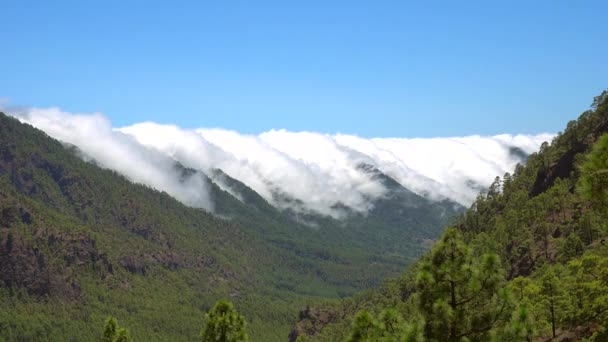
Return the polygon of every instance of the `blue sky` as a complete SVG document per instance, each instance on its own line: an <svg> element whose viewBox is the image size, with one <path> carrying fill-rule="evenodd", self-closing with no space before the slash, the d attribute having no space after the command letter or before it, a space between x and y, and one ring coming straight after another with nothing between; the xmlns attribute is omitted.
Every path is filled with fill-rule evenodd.
<svg viewBox="0 0 608 342"><path fill-rule="evenodd" d="M118 126L148 120L188 127L219 127L255 134L272 128L355 134L366 137L422 137L479 134L556 132L589 106L593 96L608 87L608 29L605 24L607 1L304 1L164 1L5 1L0 1L0 37L3 47L0 57L0 97L8 98L11 105L47 107L55 105L72 112L104 112Z"/></svg>

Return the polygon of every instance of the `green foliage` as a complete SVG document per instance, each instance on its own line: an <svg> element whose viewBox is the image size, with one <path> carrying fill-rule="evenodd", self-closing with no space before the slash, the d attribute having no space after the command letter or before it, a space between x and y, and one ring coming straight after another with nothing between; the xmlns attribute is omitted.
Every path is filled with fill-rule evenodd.
<svg viewBox="0 0 608 342"><path fill-rule="evenodd" d="M351 329L350 335L347 341L352 342L420 342L424 341L421 322L416 321L409 323L405 322L401 314L395 308L387 308L380 313L377 319L368 311L364 310L359 312L355 317Z"/></svg>
<svg viewBox="0 0 608 342"><path fill-rule="evenodd" d="M233 303L226 301L219 301L210 312L205 315L205 326L201 332L202 340L204 342L246 342L250 340L246 330L246 321L234 308Z"/></svg>
<svg viewBox="0 0 608 342"><path fill-rule="evenodd" d="M113 342L115 338L117 335L118 326L116 318L110 317L106 322L103 335L102 342Z"/></svg>
<svg viewBox="0 0 608 342"><path fill-rule="evenodd" d="M376 340L379 329L371 313L367 311L360 311L355 317L354 321L351 335L348 341L351 342L362 342L371 341Z"/></svg>
<svg viewBox="0 0 608 342"><path fill-rule="evenodd" d="M582 255L584 251L585 247L584 243L577 233L571 233L567 238L562 241L560 247L559 251L560 261L566 261L571 259Z"/></svg>
<svg viewBox="0 0 608 342"><path fill-rule="evenodd" d="M417 295L419 308L426 322L425 331L425 337L430 341L459 341L463 340L478 341L487 340L492 329L504 322L510 313L508 293L502 288L504 280L503 271L497 256L493 254L487 254L478 259L473 259L470 250L463 240L460 232L453 228L449 228L431 252L430 261L424 263L418 276L417 285Z"/></svg>
<svg viewBox="0 0 608 342"><path fill-rule="evenodd" d="M198 329L197 317L216 300L230 296L250 320L250 333L253 338L269 341L282 340L288 333L298 308L312 301L330 301L378 284L386 275L395 274L427 249L415 240L435 238L441 225L453 210L449 204L436 205L409 193L395 194L396 200L411 203L402 216L394 211L390 199L378 204L378 210L367 217L353 217L346 226L330 218L312 217L319 229L311 229L271 206L252 190L233 179L235 191L245 195L243 203L209 182L218 213L229 220L220 219L198 209L187 208L166 194L133 183L115 173L78 159L76 148L65 146L29 126L0 113L0 282L2 311L15 313L1 322L12 329L0 329L0 339L14 339L26 336L55 340L75 338L89 340L95 337L94 322L110 314L125 317L134 334L142 339L189 340ZM35 324L29 308L35 304L40 314ZM185 175L207 177L203 174L182 168ZM417 207L427 208L428 212L411 209Z"/></svg>
<svg viewBox="0 0 608 342"><path fill-rule="evenodd" d="M588 253L581 258L568 263L565 271L559 275L565 287L564 292L570 303L567 320L572 324L581 324L585 322L591 322L595 321L608 322L608 257L604 251L600 255Z"/></svg>
<svg viewBox="0 0 608 342"><path fill-rule="evenodd" d="M355 317L351 329L349 341L472 341L487 341L500 331L506 336L519 335L527 322L520 320L527 317L527 311L513 319L512 328L505 328L512 315L513 305L508 291L505 287L503 271L497 256L493 254L486 254L479 258L474 258L470 249L463 240L462 235L457 229L450 228L444 234L441 240L436 244L428 258L420 267L416 281L416 295L409 301L413 306L413 316L421 315L423 320L404 321L401 314L395 309L389 308L382 311L376 320L368 310L360 311Z"/></svg>
<svg viewBox="0 0 608 342"><path fill-rule="evenodd" d="M102 342L132 342L129 332L126 328L119 328L117 321L114 317L109 317L106 322L102 338Z"/></svg>
<svg viewBox="0 0 608 342"><path fill-rule="evenodd" d="M294 315L293 308L313 301L347 295L373 284L382 276L404 266L422 247L407 255L399 255L399 243L404 249L415 246L406 237L412 230L392 228L375 234L375 227L386 227L389 222L410 223L406 217L390 217L392 202L382 202L370 218L352 217L354 229L320 229L314 234L248 191L244 204L216 189L215 195L221 212L234 219L230 223L198 210L184 207L167 195L131 183L116 174L81 161L59 144L36 131L0 116L0 340L92 340L99 336L91 324L112 312L125 319L137 336L145 340L188 340L204 308L208 308L219 298L230 296L250 319L252 339L283 340ZM380 287L339 303L326 302L321 323L310 309L298 326L318 341L525 341L567 338L592 341L605 341L608 321L608 259L606 219L608 204L608 98L605 92L594 99L593 106L548 143L510 174L497 178L486 193L482 193L452 229L448 229L432 251L399 278L386 280ZM208 313L202 337L246 339L245 322L229 303L219 303ZM107 335L126 340L129 333L108 320ZM335 224L330 218L305 217L325 228ZM421 219L444 209L429 207ZM399 199L417 199L409 194L399 193ZM430 238L415 230L417 238Z"/></svg>
<svg viewBox="0 0 608 342"><path fill-rule="evenodd" d="M518 165L513 172L495 180L486 193L482 193L456 224L456 229L448 229L432 251L402 277L393 281L398 291L390 291L384 286L346 306L334 306L338 313L351 308L345 321L332 323L315 336L317 341L333 341L338 336L349 336L351 329L343 322L352 322L353 308L379 312L385 307L398 307L404 318L423 315L425 321L424 334L427 339L438 341L528 341L569 340L604 341L608 335L608 223L608 105L606 91L594 99L592 109L585 112L577 119L569 122L565 131L558 134L551 143L543 144L539 152L530 155L526 165Z"/></svg>
<svg viewBox="0 0 608 342"><path fill-rule="evenodd" d="M545 315L548 319L551 325L552 333L552 337L556 338L556 325L563 320L562 313L563 313L565 304L565 295L563 287L560 281L557 277L554 268L548 268L544 273L539 280L540 284L540 296L538 296L537 300L541 305L545 307L546 314Z"/></svg>
<svg viewBox="0 0 608 342"><path fill-rule="evenodd" d="M565 264L556 264L540 269L535 278L519 277L514 279L510 284L520 304L529 308L530 316L534 323L533 331L542 336L556 336L558 330L570 327L575 327L588 324L592 322L606 322L608 318L608 270L608 257L605 251L600 251L600 255L596 254L598 251L589 251L581 257L572 260Z"/></svg>
<svg viewBox="0 0 608 342"><path fill-rule="evenodd" d="M586 342L599 342L608 341L608 328L602 327L593 333L593 334L590 338L583 340Z"/></svg>
<svg viewBox="0 0 608 342"><path fill-rule="evenodd" d="M498 342L503 342L522 341L531 342L535 333L534 321L532 320L532 316L529 310L525 304L521 304L513 313L513 316L510 322L503 328L498 330L495 337L493 339Z"/></svg>
<svg viewBox="0 0 608 342"><path fill-rule="evenodd" d="M608 207L608 134L604 134L594 146L592 150L587 156L581 168L581 177L579 181L579 188L583 197L591 201L598 208L602 209Z"/></svg>
<svg viewBox="0 0 608 342"><path fill-rule="evenodd" d="M302 217L278 210L245 185L219 172L209 175L175 164L185 177L200 177L208 184L218 217L199 209L186 207L166 194L132 182L114 172L96 167L95 161L83 162L76 147L64 145L28 125L0 113L0 340L93 340L98 337L97 324L110 314L122 318L137 338L143 340L191 340L201 328L198 318L220 298L231 298L250 322L249 333L254 340L284 341L300 308L311 302L331 302L377 285L387 276L396 274L429 249L418 241L438 238L442 226L455 211L451 203L433 203L404 189L388 177L383 180L391 187L390 198L383 199L367 217L350 212L345 223L317 215ZM225 177L232 190L242 195L242 202L210 181L215 177ZM301 223L299 219L314 224L315 229Z"/></svg>
<svg viewBox="0 0 608 342"><path fill-rule="evenodd" d="M132 339L131 339L127 330L123 328L122 328L118 330L117 335L114 341L115 342L132 342Z"/></svg>

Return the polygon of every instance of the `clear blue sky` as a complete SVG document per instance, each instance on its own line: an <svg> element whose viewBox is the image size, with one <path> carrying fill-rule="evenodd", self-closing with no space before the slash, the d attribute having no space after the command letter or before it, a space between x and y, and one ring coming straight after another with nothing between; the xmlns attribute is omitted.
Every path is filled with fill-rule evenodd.
<svg viewBox="0 0 608 342"><path fill-rule="evenodd" d="M0 97L10 98L10 104L41 107L58 106L69 111L87 112L102 111L118 126L148 120L190 127L220 127L255 134L273 128L351 133L363 136L397 136L418 137L558 131L589 106L593 96L608 87L608 1L355 1L147 1L46 1L4 0L0 2Z"/></svg>

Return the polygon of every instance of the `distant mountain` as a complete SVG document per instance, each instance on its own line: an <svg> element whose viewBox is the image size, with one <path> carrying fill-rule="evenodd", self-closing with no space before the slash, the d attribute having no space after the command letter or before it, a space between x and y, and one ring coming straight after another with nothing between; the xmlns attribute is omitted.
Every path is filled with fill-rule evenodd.
<svg viewBox="0 0 608 342"><path fill-rule="evenodd" d="M10 111L19 119L44 131L52 137L78 147L83 158L95 160L100 166L114 170L134 181L168 193L189 206L200 207L212 211L214 206L207 189L202 186L175 183L178 176L172 166L175 161L188 168L201 171L213 178L214 170L220 170L225 175L244 184L272 205L282 210L288 210L303 218L311 213L340 219L350 211L366 214L373 206L374 201L385 196L387 189L382 183L375 180L358 165L364 164L372 166L404 187L418 195L436 201L448 200L467 207L474 201L480 189L486 188L497 176L513 170L517 164L525 162L527 155L538 149L543 141L551 141L552 134L528 135L509 135L414 139L394 138L365 138L341 134L330 135L311 132L291 132L283 130L273 130L256 135L247 135L220 129L183 129L176 126L147 122L115 129L109 120L101 114L71 114L58 109L27 108ZM213 181L222 188L221 177Z"/></svg>

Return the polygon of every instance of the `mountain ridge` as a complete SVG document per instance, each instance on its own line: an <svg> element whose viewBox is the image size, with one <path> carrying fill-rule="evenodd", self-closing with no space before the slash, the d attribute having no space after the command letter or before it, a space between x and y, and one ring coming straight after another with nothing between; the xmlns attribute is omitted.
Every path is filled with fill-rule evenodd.
<svg viewBox="0 0 608 342"><path fill-rule="evenodd" d="M56 109L25 108L11 112L20 119L44 130L57 139L77 145L91 158L99 159L103 166L117 170L133 179L170 193L188 203L189 189L173 185L162 174L172 178L170 165L164 165L158 160L167 157L193 169L212 175L214 169L221 169L223 173L246 184L273 205L285 207L293 204L292 210L314 211L339 218L341 205L363 213L371 208L369 200L383 195L385 189L357 169L360 163L373 165L406 188L424 197L440 201L446 198L466 206L474 200L479 188L490 184L494 176L510 170L552 136L546 133L535 136L511 135L499 135L491 137L473 136L458 138L406 139L400 138L378 138L366 139L351 135L340 134L332 135L309 132L290 132L283 130L273 130L257 135L242 135L237 132L218 129L185 129L172 125L162 125L148 122L121 128L113 128L110 121L102 115L72 114ZM296 201L280 201L285 195ZM139 171L143 167L150 170L145 173ZM197 197L205 198L204 192ZM133 155L133 160L124 159Z"/></svg>
<svg viewBox="0 0 608 342"><path fill-rule="evenodd" d="M309 306L301 310L300 316L290 336L290 341L301 340L323 341L379 339L417 341L460 340L461 336L473 341L605 341L608 337L608 283L607 278L608 252L605 241L608 235L605 223L608 201L605 175L608 146L608 90L594 98L591 108L567 124L566 129L529 156L526 165L518 165L514 171L496 179L442 237L432 250L397 277L388 279L380 286L337 304ZM469 280L489 271L495 280L491 282ZM475 307L466 307L471 301L478 303ZM484 269L475 264L488 262ZM452 286L442 287L442 279ZM450 278L439 278L447 274Z"/></svg>
<svg viewBox="0 0 608 342"><path fill-rule="evenodd" d="M415 221L390 208L381 213L382 218L392 217L408 224L401 229L388 227L387 221L377 221L373 227L368 223L379 219L372 212L366 216L357 213L349 222L315 214L310 217L319 225L315 228L299 223L287 212L279 210L246 185L225 175L224 181L243 197L239 200L212 180L222 175L220 169L210 176L174 161L169 164L175 175L174 183L197 181L189 183L207 187L214 198L218 217L200 208L187 207L168 194L131 180L113 170L99 167L100 162L89 158L83 159L79 148L52 139L45 133L0 113L0 268L5 276L0 283L0 306L6 309L1 317L3 338L12 339L95 339L98 324L108 315L114 315L131 328L133 333L148 340L188 340L199 330L204 311L220 298L231 298L251 320L251 336L268 341L284 340L299 306L311 301L329 301L350 295L376 284L388 274L395 274L429 247L421 241L437 234L427 227L438 229L450 218L419 215ZM430 210L455 212L450 205L445 209L406 191ZM28 304L35 307L38 315L30 316ZM167 312L181 324L170 321ZM164 328L148 330L150 326Z"/></svg>

